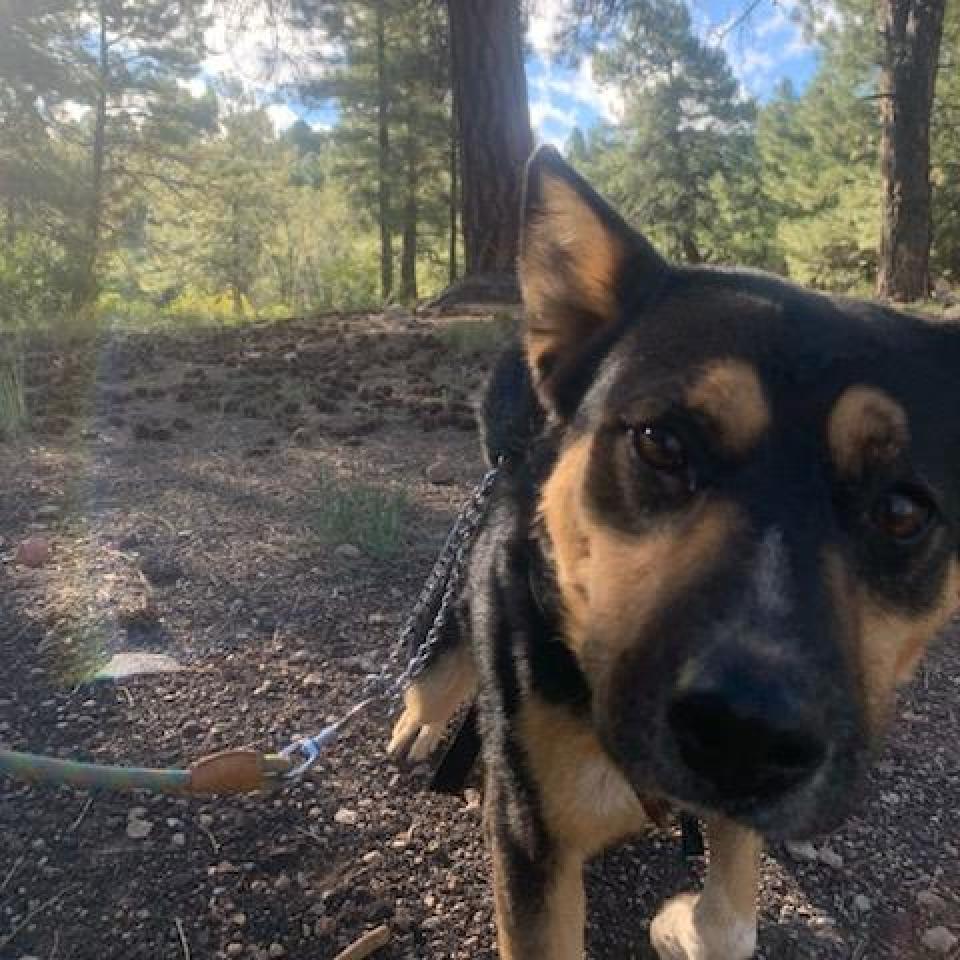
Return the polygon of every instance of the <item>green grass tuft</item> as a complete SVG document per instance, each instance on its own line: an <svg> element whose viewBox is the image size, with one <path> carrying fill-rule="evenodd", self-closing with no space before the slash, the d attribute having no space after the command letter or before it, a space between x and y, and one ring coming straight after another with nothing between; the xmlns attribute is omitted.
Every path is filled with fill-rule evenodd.
<svg viewBox="0 0 960 960"><path fill-rule="evenodd" d="M17 436L25 430L29 417L24 386L24 377L22 357L15 349L10 354L0 353L0 438Z"/></svg>
<svg viewBox="0 0 960 960"><path fill-rule="evenodd" d="M438 328L435 334L438 338L459 355L466 356L495 353L504 348L514 337L517 324L513 317L507 312L496 314L492 319L483 318L456 320Z"/></svg>
<svg viewBox="0 0 960 960"><path fill-rule="evenodd" d="M407 520L411 512L410 500L402 490L393 490L323 473L320 477L318 486L312 491L311 499L317 505L311 524L323 541L333 546L347 543L355 545L368 555L380 560L390 560L402 550Z"/></svg>

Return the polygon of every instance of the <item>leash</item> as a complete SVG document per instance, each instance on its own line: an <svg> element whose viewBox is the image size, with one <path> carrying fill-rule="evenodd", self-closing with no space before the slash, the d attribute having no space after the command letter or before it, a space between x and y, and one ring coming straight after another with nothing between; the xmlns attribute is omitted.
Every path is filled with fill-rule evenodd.
<svg viewBox="0 0 960 960"><path fill-rule="evenodd" d="M462 506L431 571L391 653L380 670L365 677L360 697L343 715L312 737L298 738L278 753L262 753L252 749L224 750L201 759L186 769L157 769L103 765L55 758L0 748L0 775L29 782L118 791L145 790L162 794L200 796L246 793L304 778L315 767L323 751L359 716L376 703L385 703L392 711L406 690L429 663L464 576L468 555L477 531L485 517L500 468L500 462L485 474ZM400 666L406 650L412 650L405 665Z"/></svg>

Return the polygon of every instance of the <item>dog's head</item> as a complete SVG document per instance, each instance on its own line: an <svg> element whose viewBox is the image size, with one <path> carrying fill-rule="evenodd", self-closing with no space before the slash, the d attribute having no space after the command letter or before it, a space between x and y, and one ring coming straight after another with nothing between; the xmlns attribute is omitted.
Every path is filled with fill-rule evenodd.
<svg viewBox="0 0 960 960"><path fill-rule="evenodd" d="M543 149L529 163L520 275L527 314L526 351L539 396L562 434L562 448L542 490L541 523L562 600L566 636L591 689L595 724L605 744L638 789L655 789L703 811L719 811L771 835L801 834L835 825L885 717L897 682L909 676L929 639L957 605L960 499L960 332L870 304L825 297L763 273L669 266L553 150Z"/></svg>

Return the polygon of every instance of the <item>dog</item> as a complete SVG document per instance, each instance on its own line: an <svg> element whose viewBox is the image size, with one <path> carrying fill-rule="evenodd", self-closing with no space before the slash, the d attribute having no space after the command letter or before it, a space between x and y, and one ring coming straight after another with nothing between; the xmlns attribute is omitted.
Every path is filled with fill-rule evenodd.
<svg viewBox="0 0 960 960"><path fill-rule="evenodd" d="M827 296L753 270L669 265L552 148L540 148L527 165L519 268L525 312L523 342L500 359L482 407L487 458L501 465L487 519L472 548L464 593L425 670L408 691L389 749L421 760L433 751L460 705L476 702L485 778L485 826L492 856L499 951L504 960L578 960L584 956L584 860L638 830L664 801L704 821L711 856L704 889L668 900L650 924L650 940L660 960L746 960L757 947L756 890L762 840L799 839L839 825L886 723L897 684L910 676L927 643L957 607L960 487L960 332L880 305Z"/></svg>

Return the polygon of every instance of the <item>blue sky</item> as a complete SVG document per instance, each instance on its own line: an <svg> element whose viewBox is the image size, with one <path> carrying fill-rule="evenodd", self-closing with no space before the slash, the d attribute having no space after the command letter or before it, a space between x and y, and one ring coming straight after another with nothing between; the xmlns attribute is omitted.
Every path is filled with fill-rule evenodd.
<svg viewBox="0 0 960 960"><path fill-rule="evenodd" d="M790 14L798 0L760 0L747 22L732 28L750 0L688 0L696 29L705 42L722 46L745 93L763 100L769 97L778 81L787 76L802 90L816 70L817 47L806 40ZM247 16L242 24L220 23L208 39L215 51L205 66L205 75L229 74L242 77L261 100L271 103L268 109L278 131L286 128L300 117L318 128L330 126L336 119L336 109L310 110L294 100L283 101L277 97L277 89L301 76L310 51L325 42L323 37L289 33L260 14L260 20ZM539 138L562 146L575 126L587 129L602 119L616 122L623 105L619 92L599 84L594 76L592 60L587 56L576 69L559 66L551 55L552 26L570 0L534 0L528 39L531 52L527 65L532 123ZM819 0L825 24L835 16L830 0ZM198 93L206 82L202 76L195 81Z"/></svg>
<svg viewBox="0 0 960 960"><path fill-rule="evenodd" d="M805 39L800 28L791 18L794 0L761 0L747 21L734 27L749 0L687 0L699 35L705 42L723 47L744 92L762 101L769 98L778 82L787 76L801 91L814 74L817 64L816 46ZM538 11L532 19L529 39L533 53L527 63L532 122L540 139L562 145L574 127L588 128L602 118L615 122L623 102L615 90L605 89L596 82L589 57L577 70L558 66L550 55L551 22L567 0L539 0ZM825 6L829 20L830 7Z"/></svg>

